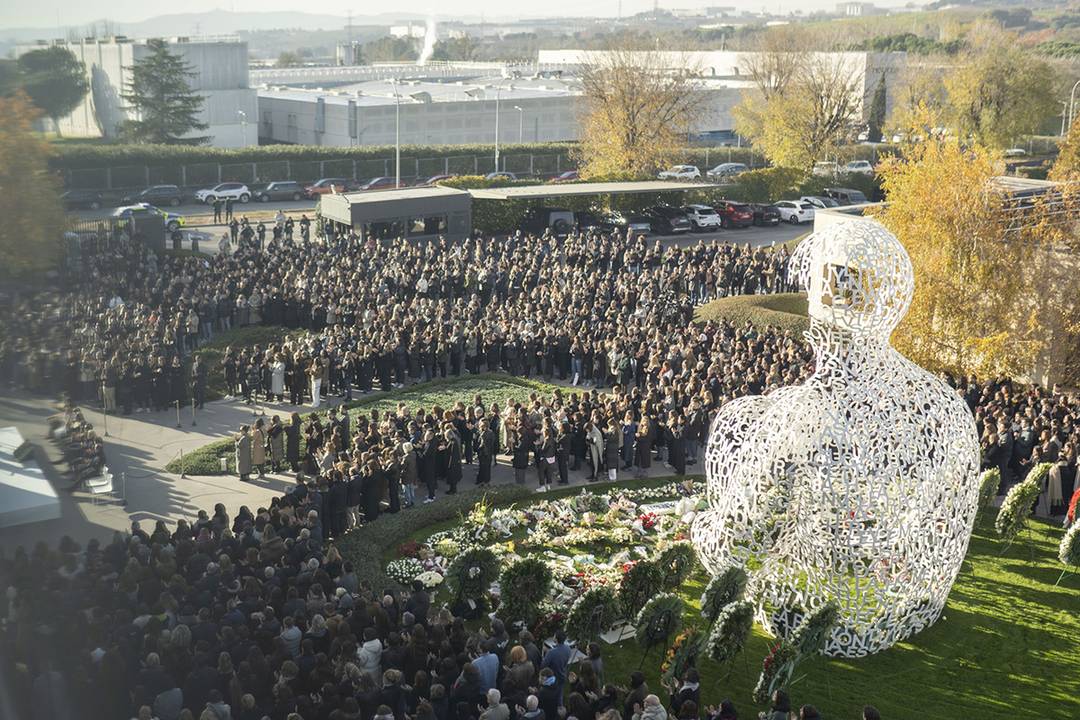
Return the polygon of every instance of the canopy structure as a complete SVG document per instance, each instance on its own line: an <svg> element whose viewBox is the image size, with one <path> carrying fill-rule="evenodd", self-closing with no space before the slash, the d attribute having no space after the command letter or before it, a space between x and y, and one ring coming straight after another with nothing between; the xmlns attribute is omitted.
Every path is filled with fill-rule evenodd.
<svg viewBox="0 0 1080 720"><path fill-rule="evenodd" d="M472 189L468 191L474 199L497 200L535 200L554 198L617 194L679 192L715 188L719 185L712 183L665 181L651 181L548 184Z"/></svg>
<svg viewBox="0 0 1080 720"><path fill-rule="evenodd" d="M0 428L0 528L59 518L61 514L60 502L57 494L34 460L21 462L15 458L15 451L25 442L18 429L12 426Z"/></svg>
<svg viewBox="0 0 1080 720"><path fill-rule="evenodd" d="M464 238L471 232L471 196L463 190L437 187L407 188L324 195L320 198L320 213L325 218L353 229L364 237L403 237L411 239L443 236L452 240Z"/></svg>

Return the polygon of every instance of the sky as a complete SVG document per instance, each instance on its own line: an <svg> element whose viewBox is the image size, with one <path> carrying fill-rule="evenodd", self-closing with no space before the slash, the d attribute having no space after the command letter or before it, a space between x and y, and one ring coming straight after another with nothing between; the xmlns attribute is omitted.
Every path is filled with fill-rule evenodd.
<svg viewBox="0 0 1080 720"><path fill-rule="evenodd" d="M345 16L350 9L356 15L372 15L387 11L428 14L436 7L438 17L447 18L463 15L483 15L492 19L546 16L617 16L620 0L546 0L542 3L507 0L399 0L391 5L345 0L321 0L317 3L301 3L294 0L188 0L179 4L171 0L57 0L33 3L16 0L3 0L0 4L0 29L34 27L51 28L89 23L96 20L109 19L118 22L137 22L151 17L182 12L201 12L221 9L242 12L273 11L292 11ZM728 0L659 0L662 8L726 5L759 12L767 6L772 11L790 8L831 8L837 0L774 0L767 2ZM621 0L622 12L626 15L651 9L653 0Z"/></svg>

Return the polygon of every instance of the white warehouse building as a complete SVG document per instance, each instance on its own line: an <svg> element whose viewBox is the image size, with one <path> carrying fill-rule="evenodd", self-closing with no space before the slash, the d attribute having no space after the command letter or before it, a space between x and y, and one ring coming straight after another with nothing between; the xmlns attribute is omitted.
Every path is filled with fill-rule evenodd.
<svg viewBox="0 0 1080 720"><path fill-rule="evenodd" d="M178 37L167 39L170 52L179 56L192 68L191 88L205 99L199 119L209 127L192 135L209 136L211 145L218 147L241 147L256 144L258 140L256 91L249 86L247 43L233 38L207 39ZM67 47L85 65L90 91L74 111L59 121L59 131L67 137L117 137L121 124L132 115L121 96L128 90L133 65L151 53L145 40L134 40L118 36L106 39L91 38L75 42L57 41L18 46L15 53L20 54L51 44Z"/></svg>
<svg viewBox="0 0 1080 720"><path fill-rule="evenodd" d="M499 143L562 141L577 139L581 93L574 85L552 78L512 79L493 77L454 82L438 82L424 79L380 80L324 89L269 87L258 90L259 136L263 142L333 146L394 145L396 134L396 113L400 144L457 144L490 143L495 140L497 114Z"/></svg>

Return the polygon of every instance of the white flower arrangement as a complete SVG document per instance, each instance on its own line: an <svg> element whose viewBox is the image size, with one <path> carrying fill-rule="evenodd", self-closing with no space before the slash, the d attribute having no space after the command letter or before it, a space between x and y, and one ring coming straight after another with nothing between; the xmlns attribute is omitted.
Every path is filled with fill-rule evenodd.
<svg viewBox="0 0 1080 720"><path fill-rule="evenodd" d="M1062 537L1059 547L1059 560L1067 566L1080 566L1080 522L1074 522L1066 531Z"/></svg>
<svg viewBox="0 0 1080 720"><path fill-rule="evenodd" d="M437 572L429 570L419 574L415 579L423 584L426 589L431 589L436 587L442 583L444 579L443 575Z"/></svg>
<svg viewBox="0 0 1080 720"><path fill-rule="evenodd" d="M424 572L424 566L420 561L414 558L405 558L391 562L387 565L386 572L387 576L404 585L408 585L422 573Z"/></svg>

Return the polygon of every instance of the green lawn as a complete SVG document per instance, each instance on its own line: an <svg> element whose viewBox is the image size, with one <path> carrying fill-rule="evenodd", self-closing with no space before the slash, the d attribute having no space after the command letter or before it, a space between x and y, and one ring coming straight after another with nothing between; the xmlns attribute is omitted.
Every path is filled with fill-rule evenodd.
<svg viewBox="0 0 1080 720"><path fill-rule="evenodd" d="M215 400L227 395L222 362L225 352L228 347L243 348L250 348L256 345L264 347L270 344L277 344L289 339L303 336L306 331L276 326L250 325L242 327L235 327L227 331L216 333L212 341L200 346L195 352L207 366L207 400Z"/></svg>
<svg viewBox="0 0 1080 720"><path fill-rule="evenodd" d="M1033 521L1029 540L1018 541L1002 556L1002 544L994 534L992 511L984 511L979 519L964 568L953 589L945 611L936 625L883 653L864 659L817 659L799 667L798 678L790 689L794 703L814 703L827 719L859 718L863 703L875 704L885 718L937 719L966 718L1013 720L1020 718L1079 718L1080 704L1074 689L1080 661L1080 575L1070 574L1055 588L1061 569L1056 557L1061 528ZM457 507L434 515L427 524L402 512L383 533L382 520L342 541L353 558L362 545L369 572L375 572L375 584L386 582L381 571L403 541L423 539L458 522L480 495L457 497ZM707 705L732 698L742 717L753 718L762 707L754 707L750 697L770 641L757 627L753 637L730 671L706 659L701 662L703 700ZM641 650L631 640L617 646L603 645L608 681L623 684L641 661ZM707 578L699 569L680 591L691 608L687 623L700 623L699 598ZM659 690L660 651L655 648L643 667L653 691ZM490 497L496 504L525 503L552 498L553 494L522 496L509 487L510 498ZM381 558L381 567L370 562L371 555ZM645 481L658 484L671 480L667 478ZM570 487L557 495L581 491Z"/></svg>
<svg viewBox="0 0 1080 720"><path fill-rule="evenodd" d="M503 406L507 399L526 401L533 392L546 396L555 391L566 392L566 388L562 388L540 381L517 378L499 372L438 379L388 392L380 392L354 401L346 406L353 414L378 410L382 413L396 411L400 402L414 410L421 407L428 410L435 404L447 409L452 408L459 401L468 405L478 393L487 408L493 403ZM228 473L233 471L233 442L230 437L204 446L185 456L182 464L178 457L165 467L167 472L197 475L221 475L219 458L224 457L228 460ZM223 347L216 342L203 351L219 367ZM293 408L285 406L278 410L267 408L268 415L279 414L284 422ZM310 408L297 408L305 418L310 414ZM253 339L252 343L267 342ZM211 375L210 388L215 381Z"/></svg>

